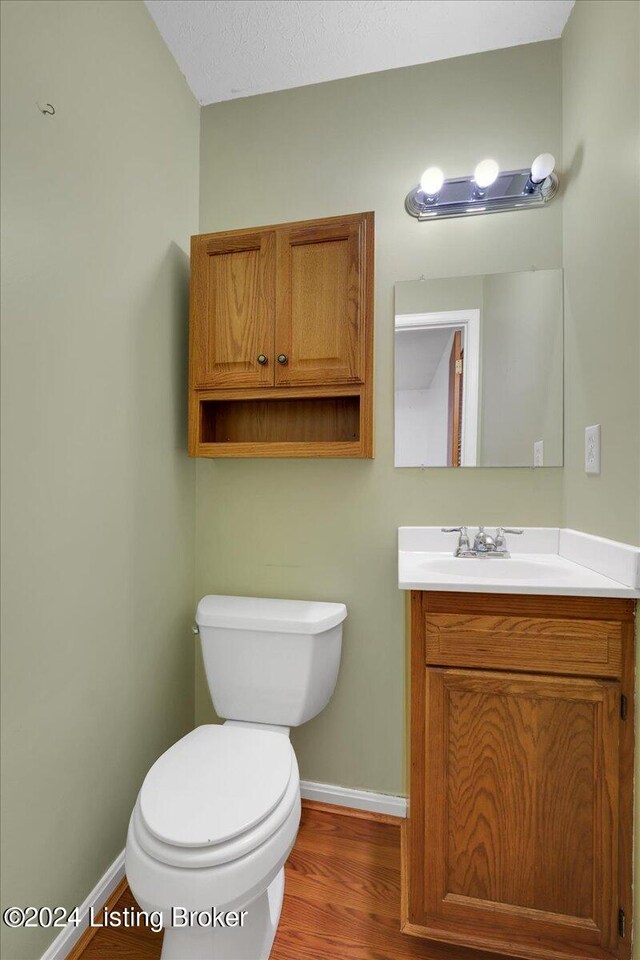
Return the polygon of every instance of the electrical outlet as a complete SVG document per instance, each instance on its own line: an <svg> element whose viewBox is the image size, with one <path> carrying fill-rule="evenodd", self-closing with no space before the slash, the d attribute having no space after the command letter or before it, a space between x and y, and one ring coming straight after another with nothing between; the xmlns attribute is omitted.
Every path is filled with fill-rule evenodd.
<svg viewBox="0 0 640 960"><path fill-rule="evenodd" d="M600 474L601 470L601 428L600 424L585 427L585 472L588 474Z"/></svg>
<svg viewBox="0 0 640 960"><path fill-rule="evenodd" d="M539 440L534 442L534 454L533 463L534 467L542 467L544 464L544 440Z"/></svg>

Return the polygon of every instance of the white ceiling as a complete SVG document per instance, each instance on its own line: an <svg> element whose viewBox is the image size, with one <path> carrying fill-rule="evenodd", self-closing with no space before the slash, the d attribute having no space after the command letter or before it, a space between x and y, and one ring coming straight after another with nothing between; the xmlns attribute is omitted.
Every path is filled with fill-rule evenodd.
<svg viewBox="0 0 640 960"><path fill-rule="evenodd" d="M145 0L146 5L196 98L201 105L273 91L559 37L575 0Z"/></svg>

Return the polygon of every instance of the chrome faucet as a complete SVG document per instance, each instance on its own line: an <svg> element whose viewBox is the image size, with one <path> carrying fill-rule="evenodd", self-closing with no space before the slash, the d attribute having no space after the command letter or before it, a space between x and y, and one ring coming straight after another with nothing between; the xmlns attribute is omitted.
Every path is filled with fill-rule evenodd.
<svg viewBox="0 0 640 960"><path fill-rule="evenodd" d="M467 526L449 528L441 528L442 532L449 533L456 532L460 533L458 544L454 553L454 557L465 558L489 558L493 557L504 558L510 558L510 553L507 548L506 534L522 535L524 529L497 527L495 538L488 534L483 526L479 526L471 547Z"/></svg>
<svg viewBox="0 0 640 960"><path fill-rule="evenodd" d="M466 557L472 555L468 533L468 529L465 525L459 527L445 528L441 528L442 532L449 533L458 532L460 535L457 547L454 553L454 557Z"/></svg>
<svg viewBox="0 0 640 960"><path fill-rule="evenodd" d="M495 550L497 554L503 557L510 557L510 554L507 548L506 538L505 534L522 535L524 531L522 528L508 528L498 527L496 531L495 544Z"/></svg>
<svg viewBox="0 0 640 960"><path fill-rule="evenodd" d="M474 537L473 550L474 554L484 554L495 553L496 549L496 540L485 532L484 526L479 526L478 531Z"/></svg>

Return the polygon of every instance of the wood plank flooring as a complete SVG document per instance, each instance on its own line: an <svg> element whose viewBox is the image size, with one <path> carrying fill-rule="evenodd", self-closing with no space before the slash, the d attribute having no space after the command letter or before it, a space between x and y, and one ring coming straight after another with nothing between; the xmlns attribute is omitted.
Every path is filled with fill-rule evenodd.
<svg viewBox="0 0 640 960"><path fill-rule="evenodd" d="M452 960L451 951L403 934L400 930L400 821L393 818L372 819L355 811L350 813L318 804L305 803L297 841L286 866L285 900L271 960ZM101 929L73 957L84 960L156 960L160 956L162 936L143 927L130 929ZM489 955L460 949L455 952L455 960L490 960ZM117 903L119 909L136 905L127 887Z"/></svg>

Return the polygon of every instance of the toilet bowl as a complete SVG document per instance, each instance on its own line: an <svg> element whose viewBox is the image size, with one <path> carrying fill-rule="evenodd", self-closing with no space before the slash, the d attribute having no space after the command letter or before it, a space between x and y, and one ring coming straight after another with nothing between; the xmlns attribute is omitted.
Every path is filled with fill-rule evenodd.
<svg viewBox="0 0 640 960"><path fill-rule="evenodd" d="M216 707L225 706L226 723L198 727L167 750L154 764L144 780L131 817L126 846L126 873L132 891L143 910L161 912L164 931L162 960L268 960L278 923L284 894L284 864L294 843L300 820L300 788L297 761L289 739L289 726L303 722L324 708L335 688L346 608L341 604L226 597L204 597L196 612L208 681Z"/></svg>
<svg viewBox="0 0 640 960"><path fill-rule="evenodd" d="M142 909L161 911L165 933L162 957L177 960L248 960L268 957L279 917L283 891L282 868L296 837L300 816L300 793L297 763L286 733L232 724L201 726L173 746L156 762L147 775L132 815L127 842L127 876ZM212 909L223 915L246 910L246 917L211 916Z"/></svg>

